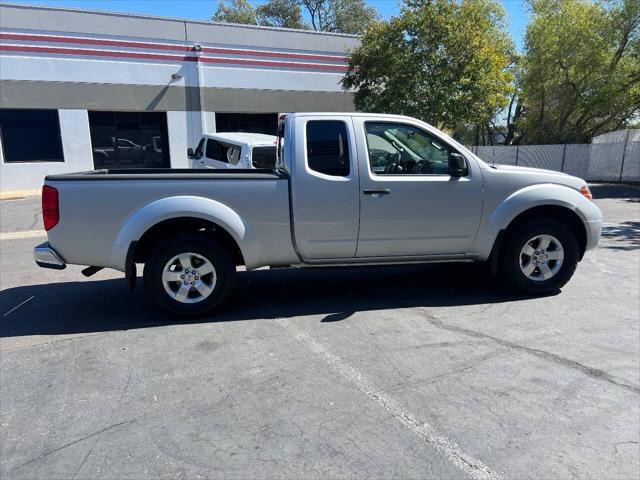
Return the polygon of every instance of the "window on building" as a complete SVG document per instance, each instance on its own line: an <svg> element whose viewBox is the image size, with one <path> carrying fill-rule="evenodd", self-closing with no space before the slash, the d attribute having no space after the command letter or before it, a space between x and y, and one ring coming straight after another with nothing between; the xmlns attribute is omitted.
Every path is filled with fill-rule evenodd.
<svg viewBox="0 0 640 480"><path fill-rule="evenodd" d="M259 133L274 135L277 133L278 118L278 113L215 113L216 123L216 132L236 132Z"/></svg>
<svg viewBox="0 0 640 480"><path fill-rule="evenodd" d="M60 127L58 114L57 110L31 110L1 109L0 114L0 135L5 163L34 162L63 162L64 158L60 133Z"/></svg>
<svg viewBox="0 0 640 480"><path fill-rule="evenodd" d="M89 118L94 164L95 168L166 168L170 167L166 114L159 112L89 112Z"/></svg>
<svg viewBox="0 0 640 480"><path fill-rule="evenodd" d="M309 168L317 172L333 176L348 176L350 172L350 161L348 139L346 125L343 121L309 121L306 126L307 159Z"/></svg>

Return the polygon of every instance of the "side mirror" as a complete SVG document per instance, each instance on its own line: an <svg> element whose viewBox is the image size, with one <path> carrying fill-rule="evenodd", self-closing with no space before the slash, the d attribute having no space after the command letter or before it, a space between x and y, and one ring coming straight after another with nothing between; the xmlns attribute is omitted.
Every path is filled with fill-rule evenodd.
<svg viewBox="0 0 640 480"><path fill-rule="evenodd" d="M187 153L188 158L190 159L194 159L195 157L194 151L193 148L188 148Z"/></svg>
<svg viewBox="0 0 640 480"><path fill-rule="evenodd" d="M464 156L458 153L451 153L448 160L449 166L449 175L453 177L459 177L463 176L467 174L467 164L466 160Z"/></svg>

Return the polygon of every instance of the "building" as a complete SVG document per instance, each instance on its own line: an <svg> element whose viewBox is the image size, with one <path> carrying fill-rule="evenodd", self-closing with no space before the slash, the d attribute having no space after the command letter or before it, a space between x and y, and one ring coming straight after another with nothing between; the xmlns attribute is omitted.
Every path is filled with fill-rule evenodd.
<svg viewBox="0 0 640 480"><path fill-rule="evenodd" d="M40 186L45 174L106 168L190 167L186 148L195 146L203 132L229 131L274 132L278 112L299 111L353 111L352 95L342 91L339 83L347 67L347 52L360 43L356 36L242 25L212 23L132 15L0 4L0 190L32 189Z"/></svg>

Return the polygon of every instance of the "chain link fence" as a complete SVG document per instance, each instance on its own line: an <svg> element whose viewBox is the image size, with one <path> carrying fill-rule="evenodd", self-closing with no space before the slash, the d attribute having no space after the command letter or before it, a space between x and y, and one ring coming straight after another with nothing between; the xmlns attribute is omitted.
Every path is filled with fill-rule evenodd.
<svg viewBox="0 0 640 480"><path fill-rule="evenodd" d="M640 130L627 130L620 132L612 132L611 138L604 138L599 142L588 144L545 145L503 146L475 146L469 147L473 152L485 161L491 164L501 164L541 168L563 172L594 182L640 182ZM604 144L602 140L610 140Z"/></svg>

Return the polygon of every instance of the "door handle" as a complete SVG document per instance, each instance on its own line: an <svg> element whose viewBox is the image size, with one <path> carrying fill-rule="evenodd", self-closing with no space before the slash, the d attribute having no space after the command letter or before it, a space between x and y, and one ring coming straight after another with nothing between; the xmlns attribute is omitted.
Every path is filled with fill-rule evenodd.
<svg viewBox="0 0 640 480"><path fill-rule="evenodd" d="M367 189L363 190L363 194L375 196L376 195L387 195L391 194L391 190L386 188L381 188L377 189Z"/></svg>

